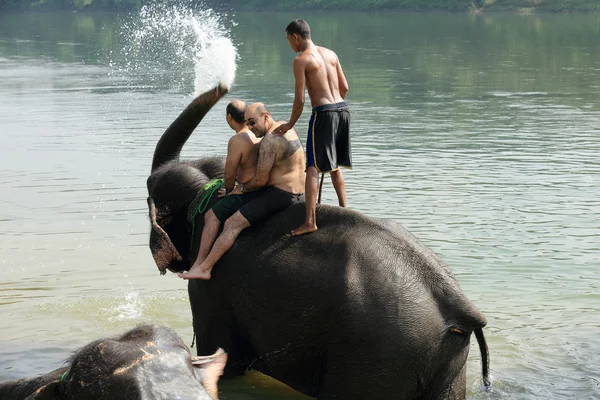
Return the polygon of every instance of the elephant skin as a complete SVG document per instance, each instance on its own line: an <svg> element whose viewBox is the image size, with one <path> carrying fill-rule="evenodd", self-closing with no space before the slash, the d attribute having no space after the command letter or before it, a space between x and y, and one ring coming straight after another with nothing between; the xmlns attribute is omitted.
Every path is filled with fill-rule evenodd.
<svg viewBox="0 0 600 400"><path fill-rule="evenodd" d="M193 357L186 346L173 330L165 327L150 325L141 325L119 337L97 340L77 351L65 366L35 378L7 382L0 384L0 399L50 400L59 399L86 400L105 399L126 400L145 399L168 400L172 399L191 400L202 400L217 399L217 382L225 367L227 356L220 348L213 355L204 357Z"/></svg>
<svg viewBox="0 0 600 400"><path fill-rule="evenodd" d="M465 296L453 274L441 259L406 230L392 221L373 219L353 210L323 205L317 206L318 232L292 237L289 232L304 221L305 204L297 204L265 221L242 232L234 245L214 267L211 281L189 280L188 289L199 354L210 354L221 346L228 354L226 375L242 374L249 369L258 370L308 395L322 399L465 399L466 391L466 366L471 334L475 333L481 352L484 384L489 385L488 351L482 329L486 324L486 318ZM180 161L179 152L206 112L226 93L218 88L196 98L162 136L155 151L151 175L148 179L151 231L150 248L161 272L188 270L197 253L204 220L202 213L194 218L194 232L187 218L191 202L210 180L223 177L223 158ZM214 194L210 204L218 200Z"/></svg>

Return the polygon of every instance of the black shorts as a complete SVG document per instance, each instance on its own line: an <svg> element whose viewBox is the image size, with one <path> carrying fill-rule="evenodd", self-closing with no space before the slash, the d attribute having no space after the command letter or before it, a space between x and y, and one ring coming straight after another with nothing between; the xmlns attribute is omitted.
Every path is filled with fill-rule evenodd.
<svg viewBox="0 0 600 400"><path fill-rule="evenodd" d="M243 206L253 199L259 196L260 190L259 191L244 193L237 195L228 195L220 200L212 207L212 211L220 222L223 223L231 216Z"/></svg>
<svg viewBox="0 0 600 400"><path fill-rule="evenodd" d="M314 109L309 124L309 128L307 138L307 167L316 167L319 172L328 172L336 170L340 167L352 168L350 134L349 135L350 123L350 115L346 102L339 102L341 103L330 104L319 106Z"/></svg>
<svg viewBox="0 0 600 400"><path fill-rule="evenodd" d="M273 186L268 186L256 192L259 195L248 202L239 209L240 213L249 221L250 225L253 225L260 221L285 209L296 203L300 202L304 200L304 194L294 194L277 188Z"/></svg>

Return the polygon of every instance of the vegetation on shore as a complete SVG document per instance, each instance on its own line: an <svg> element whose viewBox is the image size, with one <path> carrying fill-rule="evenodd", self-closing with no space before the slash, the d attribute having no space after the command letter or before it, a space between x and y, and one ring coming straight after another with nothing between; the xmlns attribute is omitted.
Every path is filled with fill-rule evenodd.
<svg viewBox="0 0 600 400"><path fill-rule="evenodd" d="M9 10L50 11L66 10L75 11L103 11L136 10L147 4L156 3L171 3L204 6L220 9L242 11L285 11L308 10L351 11L438 11L461 12L496 12L501 11L526 13L539 12L600 12L600 1L596 0L292 0L160 0L0 0L0 9Z"/></svg>

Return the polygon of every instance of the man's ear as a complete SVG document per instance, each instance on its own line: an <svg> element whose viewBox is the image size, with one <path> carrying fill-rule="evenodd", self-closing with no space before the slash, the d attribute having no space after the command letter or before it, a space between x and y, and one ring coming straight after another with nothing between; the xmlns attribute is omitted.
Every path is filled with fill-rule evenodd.
<svg viewBox="0 0 600 400"><path fill-rule="evenodd" d="M231 122L232 118L231 114L228 113L226 116L226 120L229 124Z"/></svg>

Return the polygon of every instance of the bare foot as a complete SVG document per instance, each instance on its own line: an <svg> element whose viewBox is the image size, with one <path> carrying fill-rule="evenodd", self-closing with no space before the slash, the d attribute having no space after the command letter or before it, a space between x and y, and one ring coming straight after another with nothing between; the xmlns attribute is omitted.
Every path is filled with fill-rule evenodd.
<svg viewBox="0 0 600 400"><path fill-rule="evenodd" d="M318 230L318 228L315 224L311 224L305 223L296 229L291 231L292 236L302 235L302 234L314 232Z"/></svg>
<svg viewBox="0 0 600 400"><path fill-rule="evenodd" d="M204 271L199 264L198 266L194 265L188 272L182 273L178 273L177 275L181 278L186 280L193 279L198 279L209 280L211 279L211 275L210 270Z"/></svg>

